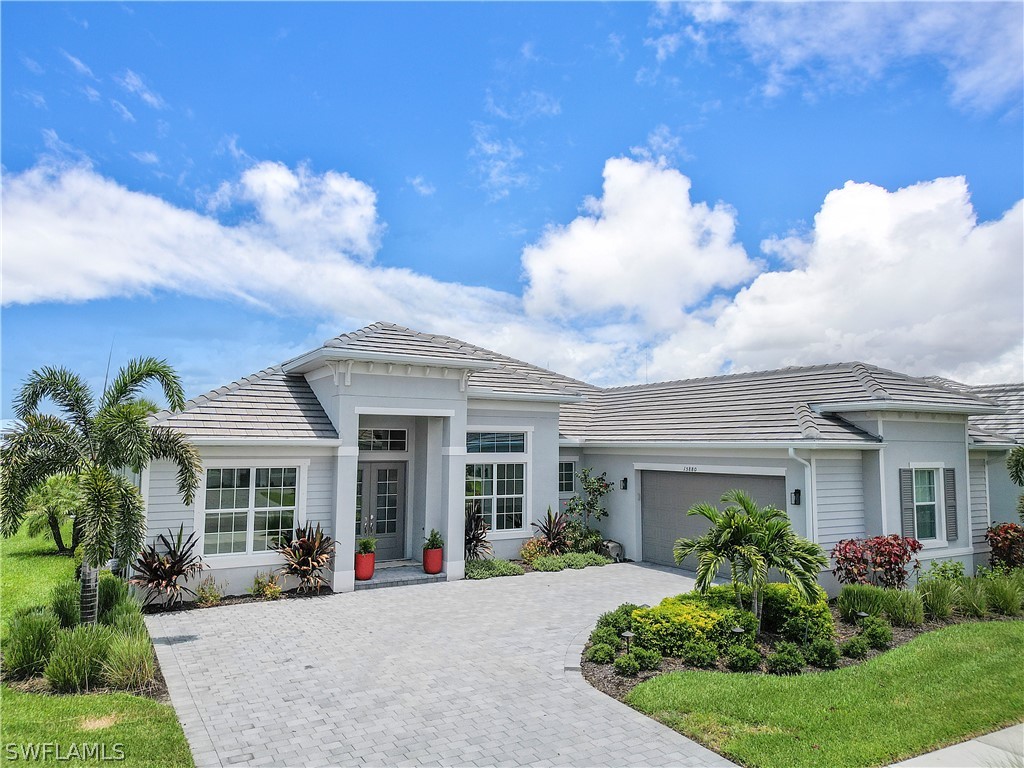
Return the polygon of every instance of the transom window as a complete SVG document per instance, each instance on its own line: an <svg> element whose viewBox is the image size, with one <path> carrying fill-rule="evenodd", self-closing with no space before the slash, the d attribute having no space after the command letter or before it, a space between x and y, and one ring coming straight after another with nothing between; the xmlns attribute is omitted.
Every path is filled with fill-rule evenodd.
<svg viewBox="0 0 1024 768"><path fill-rule="evenodd" d="M493 464L468 464L466 468L466 511L472 513L479 513L494 531L519 530L524 526L525 485L525 464L517 463L495 463Z"/></svg>
<svg viewBox="0 0 1024 768"><path fill-rule="evenodd" d="M298 471L296 467L262 467L258 468L219 468L207 470L205 504L204 553L208 555L270 551L279 540L290 536L295 523ZM251 531L251 549L249 536Z"/></svg>
<svg viewBox="0 0 1024 768"><path fill-rule="evenodd" d="M559 493L575 493L575 462L570 461L568 462L559 462L558 473Z"/></svg>
<svg viewBox="0 0 1024 768"><path fill-rule="evenodd" d="M526 453L526 438L524 432L467 432L467 453Z"/></svg>
<svg viewBox="0 0 1024 768"><path fill-rule="evenodd" d="M916 538L923 540L938 538L938 507L936 483L937 479L937 469L914 469L913 477Z"/></svg>
<svg viewBox="0 0 1024 768"><path fill-rule="evenodd" d="M407 450L407 429L359 429L358 446L359 450L376 451L392 451L403 452Z"/></svg>

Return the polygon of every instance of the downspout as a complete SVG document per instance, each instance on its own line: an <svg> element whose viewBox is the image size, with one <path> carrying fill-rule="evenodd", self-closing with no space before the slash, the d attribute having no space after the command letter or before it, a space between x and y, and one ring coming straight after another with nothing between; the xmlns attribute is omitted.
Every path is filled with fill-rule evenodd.
<svg viewBox="0 0 1024 768"><path fill-rule="evenodd" d="M804 465L805 469L805 483L804 496L806 499L806 526L807 538L812 541L817 541L817 532L814 526L813 513L814 495L812 485L812 468L810 462L797 456L795 448L791 447L787 450L790 458Z"/></svg>

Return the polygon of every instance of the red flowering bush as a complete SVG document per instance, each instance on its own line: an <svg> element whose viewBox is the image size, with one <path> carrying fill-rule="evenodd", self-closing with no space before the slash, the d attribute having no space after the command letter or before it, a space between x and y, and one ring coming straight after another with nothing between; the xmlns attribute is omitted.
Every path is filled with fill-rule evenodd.
<svg viewBox="0 0 1024 768"><path fill-rule="evenodd" d="M1024 567L1024 526L1014 523L1003 523L992 526L986 531L985 538L991 548L991 565L996 566L1003 566L1009 568Z"/></svg>
<svg viewBox="0 0 1024 768"><path fill-rule="evenodd" d="M850 539L837 542L830 555L836 563L833 572L840 584L873 584L887 588L903 588L909 576L907 565L914 560L913 570L920 569L920 562L913 556L923 548L918 540L893 534L889 536L880 536L867 539Z"/></svg>

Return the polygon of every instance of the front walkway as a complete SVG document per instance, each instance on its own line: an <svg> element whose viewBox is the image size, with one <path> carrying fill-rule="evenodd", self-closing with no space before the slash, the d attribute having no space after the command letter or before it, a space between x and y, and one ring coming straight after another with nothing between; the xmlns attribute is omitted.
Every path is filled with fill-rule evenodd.
<svg viewBox="0 0 1024 768"><path fill-rule="evenodd" d="M724 758L590 687L575 669L588 629L598 614L623 602L648 603L691 589L694 581L676 572L628 564L476 581L428 584L271 603L253 603L146 617L168 687L199 766L239 764L285 766L366 765L632 765L731 766Z"/></svg>
<svg viewBox="0 0 1024 768"><path fill-rule="evenodd" d="M892 768L1024 768L1024 724L1020 724L901 762L893 764Z"/></svg>

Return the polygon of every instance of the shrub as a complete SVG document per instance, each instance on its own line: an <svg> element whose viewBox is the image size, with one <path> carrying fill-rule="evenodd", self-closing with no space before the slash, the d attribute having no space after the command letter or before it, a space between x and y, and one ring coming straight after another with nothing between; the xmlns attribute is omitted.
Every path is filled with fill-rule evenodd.
<svg viewBox="0 0 1024 768"><path fill-rule="evenodd" d="M613 563L612 559L596 552L585 552L576 554L585 562L586 566L596 566L601 567Z"/></svg>
<svg viewBox="0 0 1024 768"><path fill-rule="evenodd" d="M738 672L748 672L755 671L759 666L761 662L761 656L758 649L742 645L735 645L729 648L726 664L731 671Z"/></svg>
<svg viewBox="0 0 1024 768"><path fill-rule="evenodd" d="M959 589L958 582L941 578L936 578L921 581L916 588L922 599L925 613L933 619L945 619L951 616L956 599L956 594Z"/></svg>
<svg viewBox="0 0 1024 768"><path fill-rule="evenodd" d="M69 580L57 584L51 589L50 604L54 613L58 619L62 628L71 628L77 626L80 622L80 582Z"/></svg>
<svg viewBox="0 0 1024 768"><path fill-rule="evenodd" d="M533 568L538 571L549 572L563 571L566 566L562 558L558 556L547 555L536 558L533 564Z"/></svg>
<svg viewBox="0 0 1024 768"><path fill-rule="evenodd" d="M148 636L115 634L110 640L106 656L102 663L102 679L108 686L122 690L138 690L152 681L155 673L155 664L151 642Z"/></svg>
<svg viewBox="0 0 1024 768"><path fill-rule="evenodd" d="M866 657L869 649L867 642L863 637L858 635L850 639L840 647L841 652L843 656L854 659L862 659Z"/></svg>
<svg viewBox="0 0 1024 768"><path fill-rule="evenodd" d="M928 571L919 577L919 582L932 581L937 580L957 583L964 578L964 566L962 562L954 560L949 561L932 561Z"/></svg>
<svg viewBox="0 0 1024 768"><path fill-rule="evenodd" d="M843 540L837 543L830 554L836 564L833 572L840 584L874 584L888 588L903 588L909 575L906 567L923 547L919 541L894 534L889 536L879 536L862 540L856 539ZM920 567L920 562L915 560L914 570Z"/></svg>
<svg viewBox="0 0 1024 768"><path fill-rule="evenodd" d="M775 652L768 655L766 659L766 667L769 673L780 675L795 675L801 672L806 663L804 656L795 644L787 641L782 641L776 645Z"/></svg>
<svg viewBox="0 0 1024 768"><path fill-rule="evenodd" d="M996 613L1011 616L1017 615L1021 609L1021 593L1015 581L1007 576L986 578L984 585L989 608Z"/></svg>
<svg viewBox="0 0 1024 768"><path fill-rule="evenodd" d="M789 641L802 642L820 637L829 638L833 636L835 631L834 621L828 605L826 593L819 588L814 600L810 603L806 602L794 586L787 583L772 583L765 585L762 594L762 627L767 631L780 633Z"/></svg>
<svg viewBox="0 0 1024 768"><path fill-rule="evenodd" d="M140 605L133 598L129 597L118 603L107 613L105 623L114 631L124 635L149 637L148 632L142 614Z"/></svg>
<svg viewBox="0 0 1024 768"><path fill-rule="evenodd" d="M582 493L574 496L566 502L566 511L585 528L589 529L591 519L599 520L608 515L607 510L601 506L601 501L604 496L612 491L612 485L607 479L605 472L598 476L593 475L593 470L589 468L584 468L576 472L576 477L579 479Z"/></svg>
<svg viewBox="0 0 1024 768"><path fill-rule="evenodd" d="M334 540L323 531L318 522L315 529L311 523L306 525L296 527L294 534L290 541L280 541L274 549L284 557L285 563L278 571L285 576L293 576L298 580L298 592L319 591L328 585L322 573L330 564L335 548ZM436 531L432 531L432 535L440 536Z"/></svg>
<svg viewBox="0 0 1024 768"><path fill-rule="evenodd" d="M871 585L848 585L843 587L838 597L837 604L843 619L849 623L856 623L858 611L874 616L884 613L887 602L887 592L881 588Z"/></svg>
<svg viewBox="0 0 1024 768"><path fill-rule="evenodd" d="M526 573L520 565L501 559L490 559L488 560L476 560L466 562L466 571L465 575L467 579L480 580L494 577L517 576Z"/></svg>
<svg viewBox="0 0 1024 768"><path fill-rule="evenodd" d="M3 666L7 676L15 679L35 676L42 673L51 656L60 627L59 619L53 612L45 609L29 612L12 618L8 626L9 630L3 649Z"/></svg>
<svg viewBox="0 0 1024 768"><path fill-rule="evenodd" d="M1024 567L1024 526L1014 523L1002 523L990 527L985 534L985 538L991 549L990 559L993 566L1000 566L1008 568Z"/></svg>
<svg viewBox="0 0 1024 768"><path fill-rule="evenodd" d="M597 620L596 625L598 628L607 627L613 629L617 638L624 632L633 630L633 622L632 618L633 612L641 606L629 603L624 603L614 610L603 614Z"/></svg>
<svg viewBox="0 0 1024 768"><path fill-rule="evenodd" d="M539 522L532 522L531 526L537 529L539 539L544 542L550 555L561 555L569 550L569 516L564 512L553 513L549 505L544 519Z"/></svg>
<svg viewBox="0 0 1024 768"><path fill-rule="evenodd" d="M810 643L805 651L805 656L808 663L814 666L824 669L831 669L837 666L840 656L839 650L835 642L828 638L817 638Z"/></svg>
<svg viewBox="0 0 1024 768"><path fill-rule="evenodd" d="M966 578L961 581L956 596L956 609L963 615L980 618L986 614L988 609L988 600L984 580L977 578Z"/></svg>
<svg viewBox="0 0 1024 768"><path fill-rule="evenodd" d="M200 574L204 566L195 549L198 542L195 532L190 533L188 537L184 537L182 524L177 535L168 529L169 538L163 534L140 555L132 567L137 575L129 581L147 591L146 606L161 598L168 607L178 604L186 594L195 596L195 592L186 586L184 582ZM163 554L158 553L157 546L164 550Z"/></svg>
<svg viewBox="0 0 1024 768"><path fill-rule="evenodd" d="M924 620L924 608L921 596L916 591L896 590L887 590L886 615L893 626L908 627L920 626Z"/></svg>
<svg viewBox="0 0 1024 768"><path fill-rule="evenodd" d="M705 640L693 640L683 645L680 651L679 656L687 663L697 667L707 668L715 666L717 662L719 654L717 646L712 642Z"/></svg>
<svg viewBox="0 0 1024 768"><path fill-rule="evenodd" d="M534 537L525 542L520 550L520 558L528 565L532 566L538 557L548 554L548 548L545 539Z"/></svg>
<svg viewBox="0 0 1024 768"><path fill-rule="evenodd" d="M613 662L616 657L616 648L606 643L597 643L589 647L584 654L585 658L589 661L600 664L607 664Z"/></svg>
<svg viewBox="0 0 1024 768"><path fill-rule="evenodd" d="M281 598L283 590L278 582L276 574L258 572L254 577L253 584L249 591L253 596L266 600L275 600Z"/></svg>
<svg viewBox="0 0 1024 768"><path fill-rule="evenodd" d="M98 620L103 623L103 618L111 609L116 604L129 596L129 588L125 581L111 572L104 571L99 574L98 581Z"/></svg>
<svg viewBox="0 0 1024 768"><path fill-rule="evenodd" d="M77 693L97 686L101 680L103 662L113 633L108 627L101 625L82 625L62 632L58 635L52 654L44 670L44 676L54 690L60 693Z"/></svg>
<svg viewBox="0 0 1024 768"><path fill-rule="evenodd" d="M891 626L883 618L877 617L867 617L861 622L860 627L859 634L864 640L870 648L881 650L888 648L891 644L893 639L893 634Z"/></svg>
<svg viewBox="0 0 1024 768"><path fill-rule="evenodd" d="M465 518L465 549L464 554L466 562L480 560L491 555L493 550L491 544L486 537L489 530L489 525L484 518L478 506L475 504L467 508Z"/></svg>
<svg viewBox="0 0 1024 768"><path fill-rule="evenodd" d="M661 663L662 657L660 653L655 650L650 650L639 647L634 647L631 651L639 666L640 670L654 671L658 669Z"/></svg>
<svg viewBox="0 0 1024 768"><path fill-rule="evenodd" d="M666 656L680 656L684 646L694 641L710 641L719 651L736 641L745 644L753 643L757 628L757 620L750 612L731 607L713 607L698 593L690 593L674 597L666 598L657 606L639 609L633 613L633 629L641 646L659 651ZM731 630L737 625L745 630L737 641Z"/></svg>
<svg viewBox="0 0 1024 768"><path fill-rule="evenodd" d="M196 588L197 603L203 607L217 605L221 601L224 595L221 585L211 576L202 580Z"/></svg>
<svg viewBox="0 0 1024 768"><path fill-rule="evenodd" d="M568 551L581 554L598 553L603 547L603 536L599 530L589 528L575 520L570 520L567 527L568 533Z"/></svg>
<svg viewBox="0 0 1024 768"><path fill-rule="evenodd" d="M636 676L640 670L640 666L635 656L631 653L617 657L614 662L614 668L617 673L623 676Z"/></svg>
<svg viewBox="0 0 1024 768"><path fill-rule="evenodd" d="M592 553L580 553L575 552L562 555L560 558L566 567L572 569L582 569L592 564L588 559L587 555Z"/></svg>
<svg viewBox="0 0 1024 768"><path fill-rule="evenodd" d="M592 632L589 637L590 644L606 644L618 650L622 641L620 636L612 627L604 626L598 626Z"/></svg>

